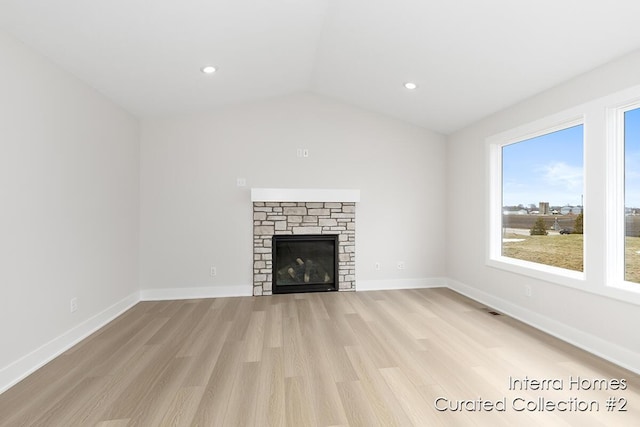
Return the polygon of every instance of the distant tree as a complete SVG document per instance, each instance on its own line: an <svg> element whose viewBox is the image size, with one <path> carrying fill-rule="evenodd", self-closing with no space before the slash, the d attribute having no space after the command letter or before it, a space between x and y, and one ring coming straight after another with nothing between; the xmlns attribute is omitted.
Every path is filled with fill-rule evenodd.
<svg viewBox="0 0 640 427"><path fill-rule="evenodd" d="M538 217L537 219L530 230L530 235L546 235L548 234L544 220L542 217Z"/></svg>
<svg viewBox="0 0 640 427"><path fill-rule="evenodd" d="M578 214L575 220L573 233L578 234L583 234L583 213L579 213L581 214Z"/></svg>

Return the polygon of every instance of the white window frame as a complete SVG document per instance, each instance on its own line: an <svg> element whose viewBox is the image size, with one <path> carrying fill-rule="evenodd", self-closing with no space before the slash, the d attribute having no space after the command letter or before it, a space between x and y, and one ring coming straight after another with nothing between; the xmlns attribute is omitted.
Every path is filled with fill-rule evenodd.
<svg viewBox="0 0 640 427"><path fill-rule="evenodd" d="M586 278L588 266L586 260L589 215L585 215L583 257L583 271L581 272L508 257L502 255L502 184L503 180L502 171L502 148L506 146L579 125L583 125L583 175L585 182L583 192L586 200L586 187L587 165L585 161L587 125L584 114L577 109L573 109L493 136L486 140L487 152L489 203L487 239L487 252L486 264L493 267L551 282L573 287L581 288ZM584 200L585 206L589 204Z"/></svg>
<svg viewBox="0 0 640 427"><path fill-rule="evenodd" d="M625 281L625 159L624 116L625 112L640 108L640 96L637 91L632 91L629 96L635 92L635 96L619 103L608 106L606 119L608 148L607 153L607 204L606 211L607 233L606 286L615 291L631 292L637 295L637 299L640 300L640 283Z"/></svg>

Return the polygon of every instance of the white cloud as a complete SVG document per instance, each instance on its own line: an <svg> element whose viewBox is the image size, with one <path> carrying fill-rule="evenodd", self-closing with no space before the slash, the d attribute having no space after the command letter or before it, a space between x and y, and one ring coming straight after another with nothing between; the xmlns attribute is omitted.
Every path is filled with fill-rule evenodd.
<svg viewBox="0 0 640 427"><path fill-rule="evenodd" d="M566 189L568 193L573 193L577 192L582 193L583 189L583 167L572 166L560 161L558 162L553 162L541 168L542 176L544 183L557 189Z"/></svg>
<svg viewBox="0 0 640 427"><path fill-rule="evenodd" d="M507 206L522 204L537 204L542 201L549 202L552 206L575 205L581 204L583 191L583 168L579 166L573 166L561 161L554 161L542 166L535 167L528 177L521 176L517 179L506 180L503 184L503 204Z"/></svg>

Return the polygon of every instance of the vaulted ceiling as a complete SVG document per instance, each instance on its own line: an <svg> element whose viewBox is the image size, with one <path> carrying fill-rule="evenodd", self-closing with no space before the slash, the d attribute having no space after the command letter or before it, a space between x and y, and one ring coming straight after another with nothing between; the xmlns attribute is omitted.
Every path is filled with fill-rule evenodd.
<svg viewBox="0 0 640 427"><path fill-rule="evenodd" d="M304 91L320 94L444 133L453 132L477 120L640 47L640 1L631 0L267 0L0 0L0 29L34 48L138 117L162 116L200 111L258 99ZM212 76L201 73L200 69L209 63L219 68ZM409 92L402 84L412 81L419 87Z"/></svg>

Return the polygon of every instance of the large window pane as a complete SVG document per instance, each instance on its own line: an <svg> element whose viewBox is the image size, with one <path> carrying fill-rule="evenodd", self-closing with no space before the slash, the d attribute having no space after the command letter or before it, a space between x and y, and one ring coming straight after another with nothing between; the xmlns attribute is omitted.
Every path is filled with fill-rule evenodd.
<svg viewBox="0 0 640 427"><path fill-rule="evenodd" d="M583 272L583 125L578 125L507 145L502 148L502 256Z"/></svg>
<svg viewBox="0 0 640 427"><path fill-rule="evenodd" d="M640 282L640 108L624 112L624 119L625 174L625 281Z"/></svg>

